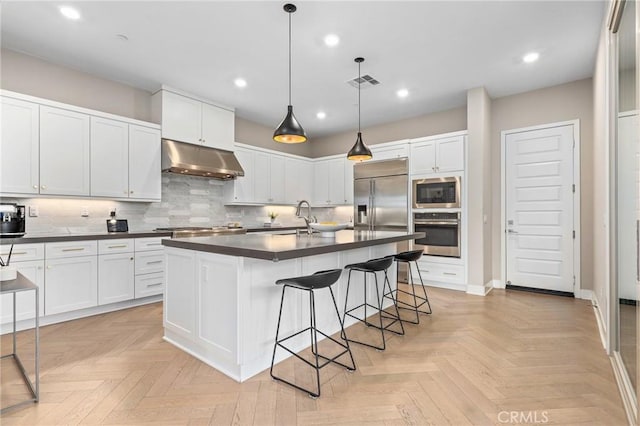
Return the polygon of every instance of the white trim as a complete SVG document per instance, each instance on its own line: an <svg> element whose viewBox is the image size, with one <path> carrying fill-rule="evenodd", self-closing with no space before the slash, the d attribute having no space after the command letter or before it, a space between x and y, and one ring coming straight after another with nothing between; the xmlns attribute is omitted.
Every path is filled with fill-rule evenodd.
<svg viewBox="0 0 640 426"><path fill-rule="evenodd" d="M575 143L575 148L573 151L573 176L575 187L575 194L573 198L573 203L574 229L576 232L576 237L573 242L574 246L574 253L573 266L575 279L574 294L577 294L581 287L581 277L580 273L581 265L580 236L581 232L580 211L580 193L581 189L580 180L580 119L566 121L526 127L501 131L501 193L501 221L500 226L501 238L501 271L500 280L506 283L506 228L505 224L506 220L506 198L505 194L506 188L506 137L511 134L560 127L569 125L573 126L573 135Z"/></svg>
<svg viewBox="0 0 640 426"><path fill-rule="evenodd" d="M619 352L614 352L610 358L615 378L618 386L629 424L632 425L636 425L637 413L637 408L635 391L624 366Z"/></svg>
<svg viewBox="0 0 640 426"><path fill-rule="evenodd" d="M496 280L491 280L489 281L483 285L474 285L468 284L466 293L468 294L480 296L486 296L493 288L493 282Z"/></svg>
<svg viewBox="0 0 640 426"><path fill-rule="evenodd" d="M580 289L580 290L576 292L574 296L576 299L580 299L593 301L595 296L593 290L585 289Z"/></svg>
<svg viewBox="0 0 640 426"><path fill-rule="evenodd" d="M253 151L256 151L279 156L289 158L311 162L312 163L315 159L313 158L291 154L285 152L269 149L247 144L238 142L234 142L234 146L240 148ZM341 154L333 156L331 157L338 157L342 158L345 155Z"/></svg>
<svg viewBox="0 0 640 426"><path fill-rule="evenodd" d="M493 288L498 289L506 289L506 283L502 280L494 279L491 281L492 283Z"/></svg>
<svg viewBox="0 0 640 426"><path fill-rule="evenodd" d="M173 87L162 84L160 88L156 91L152 93L152 96L163 90L169 92L198 101L214 106L224 109L228 110L235 113L235 108L209 100L209 99L198 96L191 93L180 90Z"/></svg>
<svg viewBox="0 0 640 426"><path fill-rule="evenodd" d="M466 292L467 288L467 285L463 284L456 284L430 281L429 283L425 282L425 286L445 289L459 291Z"/></svg>
<svg viewBox="0 0 640 426"><path fill-rule="evenodd" d="M161 129L160 125L127 117L100 111L77 106L46 99L2 89L0 92L0 96L21 100L51 107L63 109L80 113L97 117L104 118L155 129Z"/></svg>
<svg viewBox="0 0 640 426"><path fill-rule="evenodd" d="M594 313L597 322L599 333L603 347L606 352L607 348L607 336L604 319L597 300L594 296L593 298L591 300ZM592 292L592 297L594 295Z"/></svg>
<svg viewBox="0 0 640 426"><path fill-rule="evenodd" d="M427 141L436 140L454 137L461 136L468 136L468 130L461 130L457 131L446 133L422 137L409 139L408 142L410 144L423 142Z"/></svg>

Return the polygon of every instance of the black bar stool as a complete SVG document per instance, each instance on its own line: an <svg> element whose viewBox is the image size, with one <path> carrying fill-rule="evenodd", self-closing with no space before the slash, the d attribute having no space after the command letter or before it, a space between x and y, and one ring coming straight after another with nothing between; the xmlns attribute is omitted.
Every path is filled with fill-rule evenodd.
<svg viewBox="0 0 640 426"><path fill-rule="evenodd" d="M399 309L411 310L415 312L416 320L414 321L404 319L402 320L414 324L419 324L419 313L427 314L431 314L432 310L427 293L417 262L423 256L423 250L413 250L395 254L395 261L399 263L406 263L409 272L411 292L403 290L399 288L396 289L396 299ZM416 293L411 265L412 261L417 271L424 296L418 295ZM408 303L400 299L398 293L403 293L411 297ZM428 307L428 311L418 309L426 304ZM393 300L393 296L386 293L385 297L391 296Z"/></svg>
<svg viewBox="0 0 640 426"><path fill-rule="evenodd" d="M355 363L347 341L343 343L334 339L316 328L316 317L314 291L328 286L335 310L341 329L341 336L344 335L343 321L340 317L334 294L330 286L336 282L340 277L342 269L333 269L335 270L320 271L308 276L281 279L275 282L279 285L284 285L281 298L280 309L270 372L272 378L282 382L308 393L310 397L315 398L320 397L320 382L319 369L332 362L337 364L352 372L356 370ZM284 338L279 339L279 331L285 292L287 288L309 291L310 313L310 326ZM316 370L317 392L306 389L275 375L273 370L277 346L284 349ZM310 330L311 344L311 350L315 359L315 363L310 362L283 345L285 341ZM318 333L345 349L337 355L331 358L326 357L318 353L318 341L317 337ZM351 367L340 362L336 359L348 353L351 360ZM324 363L320 364L320 358L324 359Z"/></svg>
<svg viewBox="0 0 640 426"><path fill-rule="evenodd" d="M383 351L386 347L386 342L384 333L385 329L399 335L404 335L404 330L397 306L394 299L393 306L395 310L395 315L385 312L382 308L382 303L385 292L385 285L389 290L390 298L393 299L393 295L388 277L387 271L394 261L394 255L382 258L369 260L365 262L348 265L344 268L349 270L349 277L346 290L344 315L343 322L347 315L355 319L364 323L368 326L377 328L381 331L382 345L378 346L360 341L346 338L346 333L342 336L345 340L374 348ZM354 271L364 272L364 303L347 310L351 273ZM376 291L376 299L379 306L373 306L367 302L367 274L372 273L375 279ZM379 315L379 325L370 323L367 319L367 307L377 310ZM376 272L383 272L385 277L383 283L382 294L380 291ZM364 319L352 314L353 311L361 308L364 307ZM400 324L400 331L392 330L388 328L397 322ZM385 326L382 319L391 319L392 321Z"/></svg>

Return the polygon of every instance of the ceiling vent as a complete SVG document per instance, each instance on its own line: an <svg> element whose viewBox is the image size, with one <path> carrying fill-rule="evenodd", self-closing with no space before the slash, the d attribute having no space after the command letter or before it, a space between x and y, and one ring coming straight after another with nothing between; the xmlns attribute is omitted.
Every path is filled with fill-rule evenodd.
<svg viewBox="0 0 640 426"><path fill-rule="evenodd" d="M361 89L364 90L375 86L380 84L380 82L371 76L367 74L347 81L347 85L348 84L358 89L358 85L360 84Z"/></svg>

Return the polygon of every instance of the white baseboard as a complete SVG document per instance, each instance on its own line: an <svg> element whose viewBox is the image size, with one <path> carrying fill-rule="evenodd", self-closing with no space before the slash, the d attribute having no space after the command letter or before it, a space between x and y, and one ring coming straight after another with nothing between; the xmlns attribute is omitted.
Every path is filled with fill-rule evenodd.
<svg viewBox="0 0 640 426"><path fill-rule="evenodd" d="M504 281L497 279L495 279L491 281L493 288L500 289L505 289L506 287L506 285Z"/></svg>
<svg viewBox="0 0 640 426"><path fill-rule="evenodd" d="M463 284L453 284L449 283L433 282L429 281L431 282L425 282L426 287L433 287L446 289L460 291L465 292L467 288L467 286Z"/></svg>
<svg viewBox="0 0 640 426"><path fill-rule="evenodd" d="M485 296L494 288L493 284L495 280L491 280L489 281L483 285L468 285L467 288L466 293L468 294L481 296Z"/></svg>
<svg viewBox="0 0 640 426"><path fill-rule="evenodd" d="M576 298L586 300L594 300L594 294L592 290L586 289L578 289L574 294Z"/></svg>
<svg viewBox="0 0 640 426"><path fill-rule="evenodd" d="M607 350L607 345L608 337L604 319L602 316L602 312L600 309L597 299L595 298L595 294L591 291L591 301L597 323L601 341L606 352Z"/></svg>
<svg viewBox="0 0 640 426"><path fill-rule="evenodd" d="M610 358L615 376L623 403L629 424L632 425L637 425L637 408L633 386L630 381L619 352L614 352Z"/></svg>

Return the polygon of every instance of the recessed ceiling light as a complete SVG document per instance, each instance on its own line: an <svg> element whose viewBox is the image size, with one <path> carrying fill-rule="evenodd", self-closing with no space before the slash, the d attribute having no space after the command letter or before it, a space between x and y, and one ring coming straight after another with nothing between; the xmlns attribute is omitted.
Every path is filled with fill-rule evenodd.
<svg viewBox="0 0 640 426"><path fill-rule="evenodd" d="M61 14L65 17L71 20L79 20L81 16L78 10L68 6L61 6L59 9Z"/></svg>
<svg viewBox="0 0 640 426"><path fill-rule="evenodd" d="M532 63L538 60L539 58L539 53L535 52L531 52L523 56L523 58L522 58L525 63Z"/></svg>
<svg viewBox="0 0 640 426"><path fill-rule="evenodd" d="M242 88L246 87L247 85L247 81L241 78L236 78L234 81L234 83L237 87Z"/></svg>
<svg viewBox="0 0 640 426"><path fill-rule="evenodd" d="M403 98L407 97L409 95L409 91L406 89L401 89L397 91L396 94L398 97Z"/></svg>
<svg viewBox="0 0 640 426"><path fill-rule="evenodd" d="M326 113L322 111L321 111L317 113L316 116L318 119L322 119L321 120L326 118Z"/></svg>
<svg viewBox="0 0 640 426"><path fill-rule="evenodd" d="M325 44L330 47L334 47L334 46L338 45L340 40L338 36L334 34L328 34L324 39Z"/></svg>

